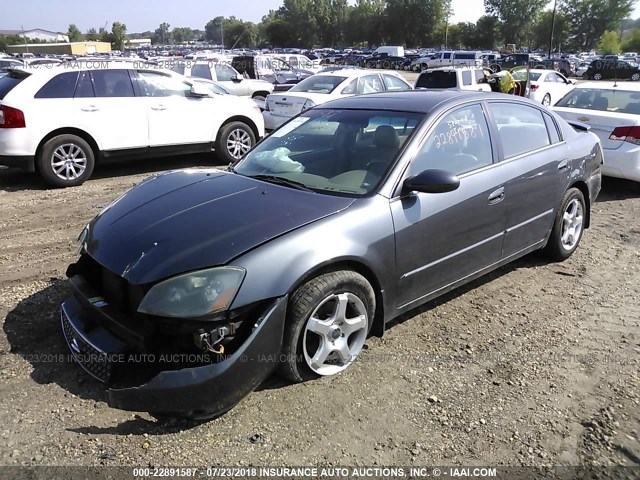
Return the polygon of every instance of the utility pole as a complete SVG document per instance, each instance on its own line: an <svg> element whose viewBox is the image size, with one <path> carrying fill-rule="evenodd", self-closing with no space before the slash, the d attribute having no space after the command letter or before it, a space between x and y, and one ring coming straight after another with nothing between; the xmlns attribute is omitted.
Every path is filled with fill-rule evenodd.
<svg viewBox="0 0 640 480"><path fill-rule="evenodd" d="M554 0L554 5L552 13L552 18L550 35L549 42L548 58L551 58L552 48L553 37L554 33L555 21L557 2L557 0Z"/></svg>
<svg viewBox="0 0 640 480"><path fill-rule="evenodd" d="M224 18L222 18L221 21L221 35L222 51L224 54L224 31L223 26Z"/></svg>
<svg viewBox="0 0 640 480"><path fill-rule="evenodd" d="M24 41L26 52L27 53L29 53L28 45L25 33L24 32L24 28L21 24L22 36Z"/></svg>

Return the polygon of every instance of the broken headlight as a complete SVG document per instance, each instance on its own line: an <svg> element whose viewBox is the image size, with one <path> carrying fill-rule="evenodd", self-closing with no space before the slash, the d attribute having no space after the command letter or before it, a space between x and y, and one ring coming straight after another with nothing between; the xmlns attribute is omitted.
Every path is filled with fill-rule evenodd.
<svg viewBox="0 0 640 480"><path fill-rule="evenodd" d="M245 270L237 267L218 267L181 275L164 281L152 287L143 299L137 312L163 317L192 318L205 317L228 309L235 297L245 276Z"/></svg>

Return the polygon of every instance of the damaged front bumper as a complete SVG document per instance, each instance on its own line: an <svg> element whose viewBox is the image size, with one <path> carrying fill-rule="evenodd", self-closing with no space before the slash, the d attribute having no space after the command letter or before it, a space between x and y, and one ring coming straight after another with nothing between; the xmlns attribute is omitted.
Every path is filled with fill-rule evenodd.
<svg viewBox="0 0 640 480"><path fill-rule="evenodd" d="M232 354L225 356L218 362L196 367L162 371L142 384L125 388L112 387L107 390L108 406L131 411L143 411L163 414L218 416L229 410L267 378L277 365L282 343L287 301L286 295L273 301L262 316L257 319L249 336ZM109 384L114 363L131 346L131 342L115 335L112 328L104 328L106 319L110 327L121 325L117 318L110 318L111 314L109 307L92 298L87 299L88 303L72 296L61 305L61 318L64 336L75 359L90 375ZM100 324L89 320L89 315L102 316Z"/></svg>

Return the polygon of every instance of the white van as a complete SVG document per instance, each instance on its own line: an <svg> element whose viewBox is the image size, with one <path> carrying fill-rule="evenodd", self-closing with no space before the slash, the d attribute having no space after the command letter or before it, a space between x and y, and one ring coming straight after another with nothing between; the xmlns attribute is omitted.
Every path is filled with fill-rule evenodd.
<svg viewBox="0 0 640 480"><path fill-rule="evenodd" d="M422 57L417 59L412 62L412 70L417 71L421 71L428 68L435 68L445 66L455 66L482 67L482 52L476 51L457 51L445 50L433 54L429 56Z"/></svg>
<svg viewBox="0 0 640 480"><path fill-rule="evenodd" d="M376 49L373 53L374 56L377 55L387 54L388 56L405 57L404 46L381 46Z"/></svg>

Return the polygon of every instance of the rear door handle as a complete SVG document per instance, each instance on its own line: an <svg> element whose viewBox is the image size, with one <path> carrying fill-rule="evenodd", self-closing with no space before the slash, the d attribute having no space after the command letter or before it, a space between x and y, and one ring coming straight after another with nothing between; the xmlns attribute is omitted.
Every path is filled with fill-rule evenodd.
<svg viewBox="0 0 640 480"><path fill-rule="evenodd" d="M161 105L156 105L151 107L152 110L160 111L165 110L168 108L164 105L160 104Z"/></svg>
<svg viewBox="0 0 640 480"><path fill-rule="evenodd" d="M82 111L89 112L94 112L99 110L99 108L93 105L89 105L89 106L81 108Z"/></svg>
<svg viewBox="0 0 640 480"><path fill-rule="evenodd" d="M491 205L499 203L504 199L505 195L505 191L504 187L500 187L500 188L491 193L488 198L488 201Z"/></svg>
<svg viewBox="0 0 640 480"><path fill-rule="evenodd" d="M568 160L565 159L558 164L558 171L562 172L563 171L567 170L569 167L569 165Z"/></svg>

